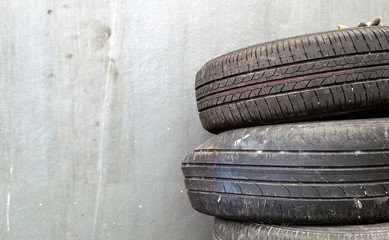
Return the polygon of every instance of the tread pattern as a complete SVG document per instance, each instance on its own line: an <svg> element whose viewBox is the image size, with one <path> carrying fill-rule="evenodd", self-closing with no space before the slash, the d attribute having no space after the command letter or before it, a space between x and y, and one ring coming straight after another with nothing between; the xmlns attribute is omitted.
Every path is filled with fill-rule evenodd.
<svg viewBox="0 0 389 240"><path fill-rule="evenodd" d="M319 33L285 39L257 45L226 54L207 63L198 72L196 78L196 95L201 122L206 130L216 133L226 130L243 127L316 118L331 115L338 115L368 109L386 107L389 100L389 90L387 86L389 55L389 27L369 27ZM359 87L358 91L347 99L355 84ZM382 80L387 81L379 85L374 82ZM372 84L363 84L367 80Z"/></svg>
<svg viewBox="0 0 389 240"><path fill-rule="evenodd" d="M182 165L187 191L193 207L200 212L216 216L247 221L256 221L272 223L305 224L337 224L373 222L389 219L389 119L360 120L297 124L240 129L222 133L210 139L185 158Z"/></svg>
<svg viewBox="0 0 389 240"><path fill-rule="evenodd" d="M353 69L361 67L383 65L387 65L389 62L389 52L374 52L369 54L360 54L348 56L342 56L334 58L320 60L301 63L284 66L272 69L265 69L240 75L214 81L196 90L196 99L199 100L211 95L239 87L261 83L284 80L287 78L293 78L302 77L306 75L330 72L347 69Z"/></svg>
<svg viewBox="0 0 389 240"><path fill-rule="evenodd" d="M256 45L229 53L223 55L207 62L198 72L196 76L196 89L212 81L227 77L262 69L293 63L313 60L343 55L347 55L385 50L389 49L389 27L383 26L378 27L354 28L317 33L288 38L264 43Z"/></svg>
<svg viewBox="0 0 389 240"><path fill-rule="evenodd" d="M368 239L383 240L389 239L389 223L384 223L364 225L344 226L337 226L329 227L323 226L317 227L295 226L285 226L269 225L254 223L247 223L228 220L227 219L215 218L214 227L214 234L213 239L218 240L295 240L329 239L334 240L366 240Z"/></svg>

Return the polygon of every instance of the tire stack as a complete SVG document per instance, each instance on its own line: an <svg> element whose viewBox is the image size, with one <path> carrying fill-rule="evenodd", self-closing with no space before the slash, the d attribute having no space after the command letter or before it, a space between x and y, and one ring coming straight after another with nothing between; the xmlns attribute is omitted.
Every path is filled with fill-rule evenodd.
<svg viewBox="0 0 389 240"><path fill-rule="evenodd" d="M203 127L210 132L219 134L204 143L186 157L181 165L189 198L195 210L215 217L214 240L262 239L389 239L389 202L389 118L386 118L389 104L389 28L381 26L338 30L294 37L260 44L223 55L206 63L198 72L196 78L196 94L199 113Z"/></svg>

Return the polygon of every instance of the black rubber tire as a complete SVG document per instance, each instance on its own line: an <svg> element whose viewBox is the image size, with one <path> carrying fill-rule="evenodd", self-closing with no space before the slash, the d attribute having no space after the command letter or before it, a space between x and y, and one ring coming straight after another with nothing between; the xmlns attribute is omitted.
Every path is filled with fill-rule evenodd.
<svg viewBox="0 0 389 240"><path fill-rule="evenodd" d="M278 40L249 47L223 55L208 62L199 70L196 76L196 96L198 109L202 125L207 130L213 133L217 133L227 130L251 126L322 118L389 106L389 27L375 27L357 28L324 32Z"/></svg>
<svg viewBox="0 0 389 240"><path fill-rule="evenodd" d="M376 119L318 122L295 124L273 125L234 130L219 134L207 141L186 157L182 164L182 168L189 197L193 208L203 213L224 218L267 223L304 224L347 224L377 222L389 219L389 118Z"/></svg>
<svg viewBox="0 0 389 240"><path fill-rule="evenodd" d="M267 225L255 223L246 223L216 218L215 217L214 230L214 240L313 240L311 239L320 240L389 240L389 223L372 224L364 225L340 226L326 226L328 227L320 226L311 227L305 226L287 226Z"/></svg>

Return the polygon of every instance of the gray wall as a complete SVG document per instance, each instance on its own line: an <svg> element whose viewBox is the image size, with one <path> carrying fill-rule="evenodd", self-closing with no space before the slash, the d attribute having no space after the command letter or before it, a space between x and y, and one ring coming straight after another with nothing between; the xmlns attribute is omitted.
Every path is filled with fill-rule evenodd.
<svg viewBox="0 0 389 240"><path fill-rule="evenodd" d="M376 1L280 1L223 1L101 0L78 1L64 0L41 1L35 0L2 0L0 6L0 210L0 239L44 240L61 239L210 239L212 234L212 218L196 212L191 208L185 192L180 165L182 159L198 145L211 136L201 127L197 114L194 93L194 77L197 70L208 60L226 52L257 43L298 34L334 29L337 24L355 25L361 20L369 20L378 15L384 16L384 23L388 23L389 4L386 0Z"/></svg>

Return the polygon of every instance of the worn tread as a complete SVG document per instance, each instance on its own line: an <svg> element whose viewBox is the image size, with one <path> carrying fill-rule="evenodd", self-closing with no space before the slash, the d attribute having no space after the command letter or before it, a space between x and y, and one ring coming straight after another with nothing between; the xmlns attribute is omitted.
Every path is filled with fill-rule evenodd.
<svg viewBox="0 0 389 240"><path fill-rule="evenodd" d="M215 216L240 220L270 223L303 224L343 224L366 223L389 220L389 118L352 120L275 125L232 130L217 135L207 141L186 157L182 164L182 170L185 177L185 185L193 207L200 212Z"/></svg>
<svg viewBox="0 0 389 240"><path fill-rule="evenodd" d="M310 240L314 239L319 240L368 240L372 239L377 240L385 240L389 239L389 223L383 223L363 225L339 226L316 226L318 227L296 226L268 225L264 224L233 221L227 219L215 218L214 225L213 239L216 240Z"/></svg>

